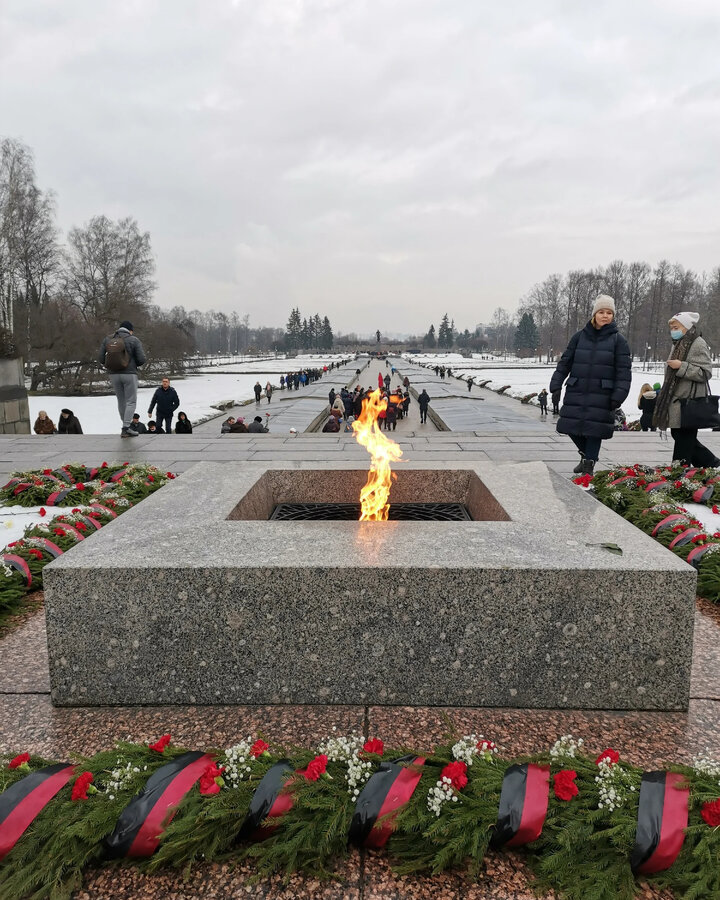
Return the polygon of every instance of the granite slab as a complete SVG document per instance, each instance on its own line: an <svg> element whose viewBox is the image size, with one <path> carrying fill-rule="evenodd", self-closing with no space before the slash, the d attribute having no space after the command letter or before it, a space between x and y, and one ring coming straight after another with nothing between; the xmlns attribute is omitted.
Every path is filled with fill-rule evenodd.
<svg viewBox="0 0 720 900"><path fill-rule="evenodd" d="M200 463L44 570L52 699L58 705L213 703L337 703L639 709L686 709L688 704L696 575L693 569L541 463L466 462L464 458L438 468L436 461L400 467L390 500L455 500L469 505L475 522L287 522L266 520L274 503L355 499L367 469L353 462ZM622 555L605 548L608 543L620 546Z"/></svg>

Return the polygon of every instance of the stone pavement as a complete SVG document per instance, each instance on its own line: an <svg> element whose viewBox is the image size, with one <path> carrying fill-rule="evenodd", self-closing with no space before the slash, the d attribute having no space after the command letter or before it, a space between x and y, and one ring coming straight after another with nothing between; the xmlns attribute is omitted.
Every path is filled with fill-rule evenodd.
<svg viewBox="0 0 720 900"><path fill-rule="evenodd" d="M258 404L253 399L241 405L229 408L216 417L194 428L194 433L219 435L221 422L231 416L242 416L247 424L258 414L265 420L266 413L270 413L269 428L273 434L288 434L293 427L299 433L315 431L321 427L327 415L329 391L333 386L338 394L343 386L351 387L357 379L356 369L363 370L359 378L368 377L365 373L369 362L362 358L346 365L330 371L317 381L296 390L274 390L269 404L264 396Z"/></svg>

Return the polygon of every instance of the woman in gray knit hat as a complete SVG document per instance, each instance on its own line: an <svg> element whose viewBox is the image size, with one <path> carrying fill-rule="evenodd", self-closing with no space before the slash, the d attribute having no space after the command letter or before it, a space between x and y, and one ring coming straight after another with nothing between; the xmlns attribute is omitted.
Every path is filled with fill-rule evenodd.
<svg viewBox="0 0 720 900"><path fill-rule="evenodd" d="M705 397L712 372L712 363L708 346L697 329L700 314L693 312L680 312L668 321L673 345L667 364L664 382L656 403L653 424L659 429L669 429L675 442L673 460L701 467L720 467L720 461L713 452L698 441L698 428L681 428L682 401L691 397Z"/></svg>

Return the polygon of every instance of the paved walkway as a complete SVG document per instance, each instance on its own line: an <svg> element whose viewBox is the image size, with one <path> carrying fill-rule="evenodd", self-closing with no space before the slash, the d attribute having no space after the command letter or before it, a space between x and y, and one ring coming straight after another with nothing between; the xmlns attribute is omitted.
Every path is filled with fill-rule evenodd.
<svg viewBox="0 0 720 900"><path fill-rule="evenodd" d="M270 413L269 426L271 432L277 434L288 434L291 428L295 428L299 433L311 432L322 426L328 407L328 396L331 388L335 387L338 394L341 387L353 385L357 377L355 372L359 368L364 373L369 361L363 358L328 372L317 381L303 388L273 392L270 404L264 396L258 404L252 401L228 409L216 417L194 428L194 433L206 435L219 435L221 422L231 416L242 416L247 424L258 414L265 420L266 413Z"/></svg>

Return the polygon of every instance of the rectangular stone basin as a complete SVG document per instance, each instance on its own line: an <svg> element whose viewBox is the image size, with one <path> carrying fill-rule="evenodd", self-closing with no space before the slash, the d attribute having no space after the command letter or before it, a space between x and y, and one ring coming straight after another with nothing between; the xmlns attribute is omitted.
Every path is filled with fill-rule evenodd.
<svg viewBox="0 0 720 900"><path fill-rule="evenodd" d="M390 502L459 502L468 506L474 522L299 522L267 521L277 502L355 501L368 469L341 464L294 463L271 465L200 463L45 569L46 609L53 703L60 706L123 704L372 704L686 710L688 706L696 574L688 565L541 463L463 463L444 469L436 463L399 466ZM620 545L622 556L602 547L605 542Z"/></svg>

